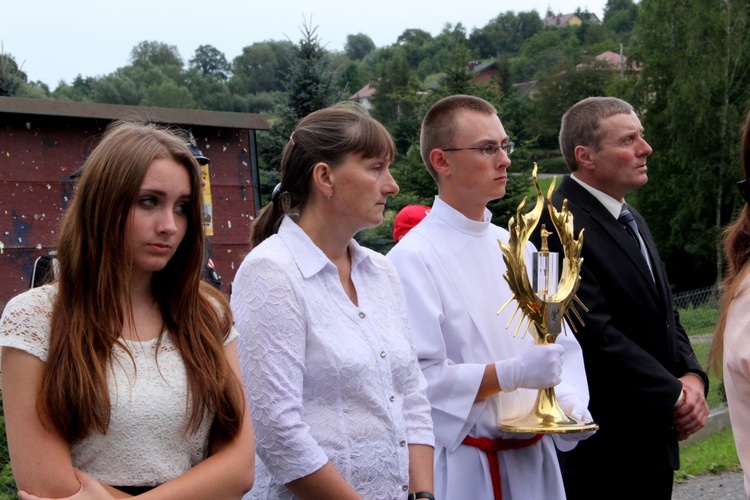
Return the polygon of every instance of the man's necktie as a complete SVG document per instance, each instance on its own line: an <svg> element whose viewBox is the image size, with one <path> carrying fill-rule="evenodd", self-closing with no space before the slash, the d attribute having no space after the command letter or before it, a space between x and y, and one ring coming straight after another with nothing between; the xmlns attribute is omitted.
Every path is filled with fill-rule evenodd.
<svg viewBox="0 0 750 500"><path fill-rule="evenodd" d="M627 207L627 205L623 203L620 214L617 221L624 225L629 234L634 240L636 244L640 250L641 246L640 241L638 237L638 230L636 222L634 217Z"/></svg>
<svg viewBox="0 0 750 500"><path fill-rule="evenodd" d="M639 237L638 228L634 217L627 207L627 204L623 204L617 221L623 224L628 233L634 240L647 264L653 278L653 272L651 269L651 263L646 249L642 242L641 238Z"/></svg>

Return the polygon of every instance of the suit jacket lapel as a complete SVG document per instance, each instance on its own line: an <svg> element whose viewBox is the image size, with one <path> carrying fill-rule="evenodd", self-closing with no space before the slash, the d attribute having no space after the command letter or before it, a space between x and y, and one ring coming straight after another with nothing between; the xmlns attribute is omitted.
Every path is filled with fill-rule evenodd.
<svg viewBox="0 0 750 500"><path fill-rule="evenodd" d="M649 228L644 219L636 210L630 207L631 212L634 216L651 261L656 290L661 300L665 307L669 308L669 304L665 302L669 296L669 288L668 279L654 240Z"/></svg>
<svg viewBox="0 0 750 500"><path fill-rule="evenodd" d="M637 270L645 281L649 283L650 288L657 297L661 295L646 262L625 228L595 197L575 181L566 176L561 183L559 190L564 197L576 200L576 204L588 214L592 221L599 225L608 236L615 242L618 249ZM654 257L655 247L649 232L650 243L646 244L654 269L660 262L658 256ZM637 221L639 229L645 225L645 221L638 214ZM612 256L613 263L617 262L621 256ZM580 226L576 223L576 232L580 230ZM586 240L584 231L584 245L586 245Z"/></svg>

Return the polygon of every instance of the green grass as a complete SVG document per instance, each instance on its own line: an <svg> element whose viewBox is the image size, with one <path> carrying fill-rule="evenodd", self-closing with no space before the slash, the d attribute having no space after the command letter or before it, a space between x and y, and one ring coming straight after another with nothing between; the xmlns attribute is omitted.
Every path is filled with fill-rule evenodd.
<svg viewBox="0 0 750 500"><path fill-rule="evenodd" d="M15 483L10 465L5 430L4 416L0 414L0 500L17 499ZM0 410L2 407L2 397L0 393Z"/></svg>
<svg viewBox="0 0 750 500"><path fill-rule="evenodd" d="M707 334L712 334L719 314L719 307L717 303L710 305L704 305L696 307L679 308L680 322L685 328L689 336Z"/></svg>
<svg viewBox="0 0 750 500"><path fill-rule="evenodd" d="M546 196L548 191L549 187L553 180L553 178L538 178L539 185L543 195ZM527 195L527 205L533 205L533 203L536 199L537 195L535 189L532 184ZM563 175L558 175L555 186L559 186Z"/></svg>
<svg viewBox="0 0 750 500"><path fill-rule="evenodd" d="M736 471L741 470L731 427L727 428L685 447L680 451L681 467L675 474L676 481L684 481L692 477L706 474L732 470ZM697 339L696 335L703 335L712 333L718 316L718 305L704 305L703 306L683 308L679 309L680 320L691 338L693 348L700 363L706 368L711 339ZM709 408L715 408L724 403L722 380L711 371L708 371L709 381L709 390L707 401Z"/></svg>
<svg viewBox="0 0 750 500"><path fill-rule="evenodd" d="M675 480L681 482L695 476L726 471L737 471L741 469L735 446L732 429L728 428L713 434L701 440L686 446L680 452L681 467L675 474Z"/></svg>
<svg viewBox="0 0 750 500"><path fill-rule="evenodd" d="M707 371L709 379L709 391L707 397L707 401L709 408L714 408L724 403L723 387L721 379L711 370ZM708 354L710 347L710 342L697 342L693 341L692 346L698 360L705 369L707 365Z"/></svg>

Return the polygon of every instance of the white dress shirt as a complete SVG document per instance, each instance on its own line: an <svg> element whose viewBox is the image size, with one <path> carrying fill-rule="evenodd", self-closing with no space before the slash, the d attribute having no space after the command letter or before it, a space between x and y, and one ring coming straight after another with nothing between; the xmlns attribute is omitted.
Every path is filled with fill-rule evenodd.
<svg viewBox="0 0 750 500"><path fill-rule="evenodd" d="M340 281L337 268L290 217L285 217L277 234L267 239L248 254L235 276L231 303L240 337L238 345L244 381L251 405L256 441L256 481L249 498L293 498L283 484L311 474L329 461L364 498L407 498L409 444L434 445L429 404L425 395L426 382L420 371L410 333L403 294L395 269L384 256L359 246L353 239L349 245L352 279L357 291L358 307L349 300Z"/></svg>

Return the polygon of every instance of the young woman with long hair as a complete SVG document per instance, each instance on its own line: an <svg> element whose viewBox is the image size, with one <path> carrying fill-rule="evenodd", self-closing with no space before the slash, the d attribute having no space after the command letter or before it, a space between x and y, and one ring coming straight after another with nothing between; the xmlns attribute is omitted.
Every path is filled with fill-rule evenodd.
<svg viewBox="0 0 750 500"><path fill-rule="evenodd" d="M387 198L399 190L388 169L396 148L387 130L359 107L341 105L313 112L300 121L285 147L281 159L281 181L253 224L251 240L254 246L235 276L231 301L239 336L240 359L256 431L258 461L252 498L406 498L408 493L421 494L418 498L431 498L434 439L425 382L418 365L408 325L404 296L394 268L383 255L361 247L353 238L358 231L381 224Z"/></svg>
<svg viewBox="0 0 750 500"><path fill-rule="evenodd" d="M202 226L201 179L198 165L182 139L157 125L120 122L112 125L86 161L73 201L64 217L58 240L59 280L23 293L9 301L0 320L3 400L11 465L22 498L53 497L119 498L141 493L146 498L239 498L252 487L254 463L252 426L242 388L231 311L224 296L201 280L204 234Z"/></svg>
<svg viewBox="0 0 750 500"><path fill-rule="evenodd" d="M723 374L724 384L737 452L745 474L744 484L746 493L750 499L750 111L746 118L741 147L741 166L744 179L737 184L745 202L738 216L729 224L724 232L724 251L727 264L723 287L720 312L709 357L709 366L718 374Z"/></svg>

